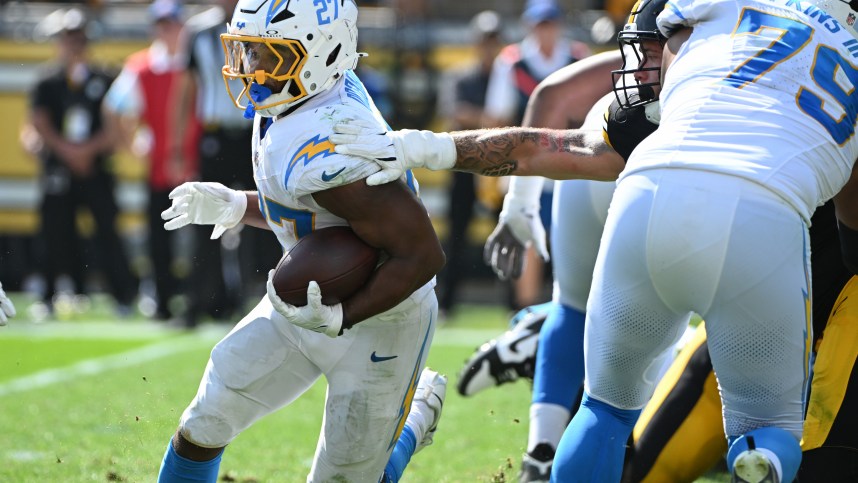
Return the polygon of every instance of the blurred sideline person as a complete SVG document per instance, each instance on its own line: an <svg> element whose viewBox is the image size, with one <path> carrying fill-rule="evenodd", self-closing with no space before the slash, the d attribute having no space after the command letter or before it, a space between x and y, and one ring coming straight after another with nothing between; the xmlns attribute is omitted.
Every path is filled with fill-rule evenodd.
<svg viewBox="0 0 858 483"><path fill-rule="evenodd" d="M123 243L117 232L116 221L118 210L114 192L115 180L107 159L113 153L118 137L116 130L102 118L102 102L114 76L90 62L88 53L87 19L80 9L54 11L45 21L58 23L54 27L58 50L56 62L41 74L30 95L30 122L43 143L38 155L42 163L41 184L42 193L40 241L43 250L41 267L46 284L43 301L52 311L57 276L64 273L69 275L74 283L75 293L84 294L84 260L97 260L106 275L120 314L129 314L136 291L136 283L130 271ZM95 222L95 240L99 256L85 253L77 225L77 211L82 205L88 208Z"/></svg>
<svg viewBox="0 0 858 483"><path fill-rule="evenodd" d="M186 44L187 66L181 72L175 88L169 96L174 107L170 131L174 133L169 165L179 166L184 164L184 134L193 124L194 111L202 127L197 153L199 170L198 179L205 182L216 182L235 189L248 190L254 187L252 168L247 148L252 136L252 124L231 104L228 96L224 96L221 72L224 57L219 35L226 32L226 24L238 0L213 0L214 7L191 17L186 23ZM242 309L243 295L261 287L267 270L276 265L281 254L276 244L270 238L252 230L234 229L220 240L212 241L203 227L193 231L197 239L190 279L189 306L185 322L187 326L194 327L201 316L208 315L219 320L228 320Z"/></svg>
<svg viewBox="0 0 858 483"><path fill-rule="evenodd" d="M439 112L453 130L475 129L483 127L485 95L493 62L503 44L501 39L502 19L496 11L486 10L475 15L470 22L473 49L476 55L475 62L463 69L450 73L445 80L448 84L439 89ZM460 289L460 283L474 273L474 267L468 265L468 229L473 219L478 201L474 173L453 172L448 193L449 206L447 212L448 232L445 250L448 263L439 276L440 287L439 308L442 318L450 315L455 307Z"/></svg>
<svg viewBox="0 0 858 483"><path fill-rule="evenodd" d="M784 95L798 85L788 74L798 69L820 82L841 71L843 82L858 83L858 75L837 49L820 42L853 43L855 34L847 22L856 15L843 3L824 4L839 21L815 32L805 13L765 3L765 8L735 11L736 5L724 1L690 5L680 1L659 16L661 32L674 35L665 43L665 78L660 128L635 150L615 192L599 252L587 314L585 398L559 445L551 479L620 481L624 443L654 386L652 376L665 349L680 335L681 323L692 309L707 320L710 354L718 375L729 447L728 463L735 481L791 481L799 468L805 381L810 360L809 279L807 232L810 215L821 202L833 197L843 238L854 241L858 227L858 180L854 170L858 142L854 138L856 102L840 84L821 82L818 91L835 98L847 115L839 118L819 109L820 93L802 88L799 94ZM406 167L428 166L477 170L485 174L509 173L599 177L620 172L614 163L564 163L562 155L536 152L532 141L513 147L496 144L498 132L460 134L458 139L418 132L385 135L401 155L405 144L421 160L409 162L403 154L368 182L383 181ZM713 55L738 49L734 56L756 58L760 52L742 43L732 45L731 28L742 34L773 22L790 29L789 41L776 40L765 52L768 58L797 50L789 43L798 38L818 46L824 60L813 64L813 50L780 61L788 64L756 76ZM641 41L642 68L655 69L662 64L661 46L655 39ZM768 100L770 108L736 123L735 111ZM855 271L856 249L844 242L844 262ZM540 133L541 146L560 140L557 133ZM488 160L473 156L487 147L501 154ZM705 115L697 112L700 102L693 96L707 96ZM777 116L778 123L760 123L760 115ZM806 10L811 16L823 15L811 4ZM649 315L650 323L636 324L642 313ZM803 171L807 176L793 177L783 171ZM761 146L760 136L776 140ZM758 132L751 140L738 133ZM730 115L731 122L718 122L722 115ZM348 153L354 150L339 145L338 152ZM695 31L675 31L693 24Z"/></svg>
<svg viewBox="0 0 858 483"><path fill-rule="evenodd" d="M528 33L521 42L505 47L495 60L486 94L485 120L484 125L488 127L513 126L522 125L528 100L539 83L556 71L589 55L589 48L581 42L568 40L563 37L564 11L552 0L528 0L521 17ZM528 259L521 276L512 282L514 293L513 308L518 309L541 302L543 293L544 263L548 256L547 251L538 254L529 248L524 256ZM546 230L550 230L553 182L541 183L542 197L540 216Z"/></svg>
<svg viewBox="0 0 858 483"><path fill-rule="evenodd" d="M380 169L372 161L335 154L328 138L336 115L347 113L383 128L386 124L352 69L357 63L357 6L350 0L328 4L307 0L273 3L262 0L240 0L223 40L227 63L223 69L223 78L241 88L228 90L248 118L253 118L252 165L258 191L236 191L216 183L186 182L171 193L172 206L163 213L166 230L193 224L214 227L214 238L240 223L271 230L286 251L314 230L332 226L348 226L366 242L384 252L384 260L363 287L337 305L323 305L319 285L313 280L307 288L307 306L292 306L279 298L269 275L268 293L212 351L196 397L184 412L162 462L159 481L216 481L223 449L240 433L264 416L293 402L324 374L327 381L325 416L308 481L398 481L413 453L432 442L446 392L446 378L424 367L436 326L435 274L444 264L444 255L427 213L417 196L418 186L410 173L397 182L371 188L363 180Z"/></svg>
<svg viewBox="0 0 858 483"><path fill-rule="evenodd" d="M145 157L148 162L148 245L154 280L156 305L155 319L166 320L174 316L169 307L170 298L180 294L180 283L173 271L173 248L174 236L162 228L160 213L170 206L169 192L183 182L194 177L196 170L196 145L199 133L193 115L188 121L188 126L184 131L184 155L179 158L171 157L170 149L173 145L173 132L170 128L170 118L173 107L169 96L185 66L184 54L181 50L182 5L174 0L157 0L150 5L148 14L152 23L153 42L148 48L131 55L127 60L122 71L110 88L105 99L106 114L118 124L126 127L123 134L128 147ZM169 162L178 160L184 163L175 166Z"/></svg>
<svg viewBox="0 0 858 483"><path fill-rule="evenodd" d="M8 319L13 317L16 315L16 311L14 305L5 292L2 287L2 283L0 283L0 326L6 326Z"/></svg>
<svg viewBox="0 0 858 483"><path fill-rule="evenodd" d="M493 127L519 125L523 119L528 100L538 83L560 68L590 55L590 51L586 44L576 41L571 41L563 37L563 26L564 12L551 0L529 0L522 14L521 19L527 30L525 38L519 42L504 47L494 61L485 98L485 118L483 123Z"/></svg>

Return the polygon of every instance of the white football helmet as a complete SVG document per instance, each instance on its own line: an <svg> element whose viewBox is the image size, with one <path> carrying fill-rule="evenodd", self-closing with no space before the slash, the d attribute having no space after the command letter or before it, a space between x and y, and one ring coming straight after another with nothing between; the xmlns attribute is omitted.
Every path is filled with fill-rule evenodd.
<svg viewBox="0 0 858 483"><path fill-rule="evenodd" d="M239 0L226 34L221 35L225 56L225 63L222 72L228 92L237 106L250 112L254 111L266 117L272 117L299 103L332 87L345 71L355 67L359 56L356 51L357 43L357 7L354 0ZM236 95L230 87L231 81L243 82L242 90ZM272 93L268 97L258 95L259 86L266 86Z"/></svg>
<svg viewBox="0 0 858 483"><path fill-rule="evenodd" d="M846 0L811 0L810 3L823 10L834 18L844 28L854 37L858 38L858 32L856 32L856 21L858 21L858 0L844 1Z"/></svg>

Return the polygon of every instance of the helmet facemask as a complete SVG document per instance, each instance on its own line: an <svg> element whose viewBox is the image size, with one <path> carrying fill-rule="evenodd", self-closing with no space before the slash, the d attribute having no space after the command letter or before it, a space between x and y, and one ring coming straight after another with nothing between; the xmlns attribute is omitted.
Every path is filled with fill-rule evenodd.
<svg viewBox="0 0 858 483"><path fill-rule="evenodd" d="M657 17L665 8L667 0L638 0L633 7L627 22L617 37L623 61L623 65L621 69L612 72L614 84L614 90L618 103L622 108L627 109L651 103L657 100L655 88L660 86L661 70L660 64L654 67L643 67L647 62L646 49L642 48L644 42L658 42L659 46L663 48L666 38L660 34L657 24ZM656 72L656 80L652 82L642 83L635 79L635 73L649 73Z"/></svg>
<svg viewBox="0 0 858 483"><path fill-rule="evenodd" d="M225 64L221 70L227 90L236 106L247 111L263 111L285 104L291 104L307 95L307 91L298 76L307 58L306 51L301 43L292 39L273 39L227 34L222 34L221 39L225 55ZM243 84L240 92L236 94L231 85L231 81L239 81ZM254 88L254 86L263 86L269 90ZM270 95L259 95L260 91Z"/></svg>
<svg viewBox="0 0 858 483"><path fill-rule="evenodd" d="M238 107L245 109L245 117L251 118L257 113L265 117L277 116L336 85L346 71L355 68L359 55L356 51L358 10L354 0L238 0L226 34L221 35L225 56L225 65L222 71L229 93Z"/></svg>
<svg viewBox="0 0 858 483"><path fill-rule="evenodd" d="M664 39L654 32L630 31L620 31L618 38L623 64L621 69L612 71L613 83L613 90L620 106L624 109L628 109L658 101L654 88L660 86L661 66L649 67L643 67L647 61L645 53L641 48L642 41L658 41L663 47ZM633 75L641 72L657 72L656 81L641 83Z"/></svg>

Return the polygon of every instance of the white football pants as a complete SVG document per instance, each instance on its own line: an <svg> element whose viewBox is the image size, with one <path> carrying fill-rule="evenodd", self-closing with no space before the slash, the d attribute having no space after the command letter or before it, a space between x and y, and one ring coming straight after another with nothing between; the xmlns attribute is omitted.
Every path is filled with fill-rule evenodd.
<svg viewBox="0 0 858 483"><path fill-rule="evenodd" d="M563 180L555 183L552 208L552 224L550 232L552 252L551 257L554 281L552 301L571 307L581 312L585 310L600 242L610 202L616 183L585 180Z"/></svg>
<svg viewBox="0 0 858 483"><path fill-rule="evenodd" d="M430 283L393 309L360 323L339 337L334 338L292 325L276 312L266 297L223 339L213 349L196 397L181 417L180 430L189 441L204 447L222 447L260 418L289 404L306 391L324 374L328 383L323 425L311 471L306 481L378 482L405 422L421 371L425 364L434 332L437 315L437 301Z"/></svg>
<svg viewBox="0 0 858 483"><path fill-rule="evenodd" d="M709 349L721 392L726 435L734 436L762 426L778 426L801 438L805 384L811 347L809 246L807 226L798 213L770 190L736 177L700 171L676 169L654 169L632 174L620 181L613 198L599 252L587 312L585 339L586 389L591 396L625 410L643 408L652 394L660 361L665 352L683 332L689 311L699 313L706 321Z"/></svg>

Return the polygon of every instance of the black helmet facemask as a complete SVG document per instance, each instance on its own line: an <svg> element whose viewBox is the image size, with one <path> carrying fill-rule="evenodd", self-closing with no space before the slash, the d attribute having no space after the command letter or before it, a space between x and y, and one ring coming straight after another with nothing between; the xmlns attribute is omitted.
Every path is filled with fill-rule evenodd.
<svg viewBox="0 0 858 483"><path fill-rule="evenodd" d="M620 48L623 64L622 68L612 72L614 86L613 90L620 106L627 109L651 103L657 100L654 87L660 85L660 81L645 83L639 83L634 77L634 73L657 71L659 80L661 67L641 67L647 60L641 48L641 42L646 41L656 41L663 45L666 39L659 31L656 24L656 18L663 9L668 0L639 0L635 5L624 28L618 35L617 40Z"/></svg>

